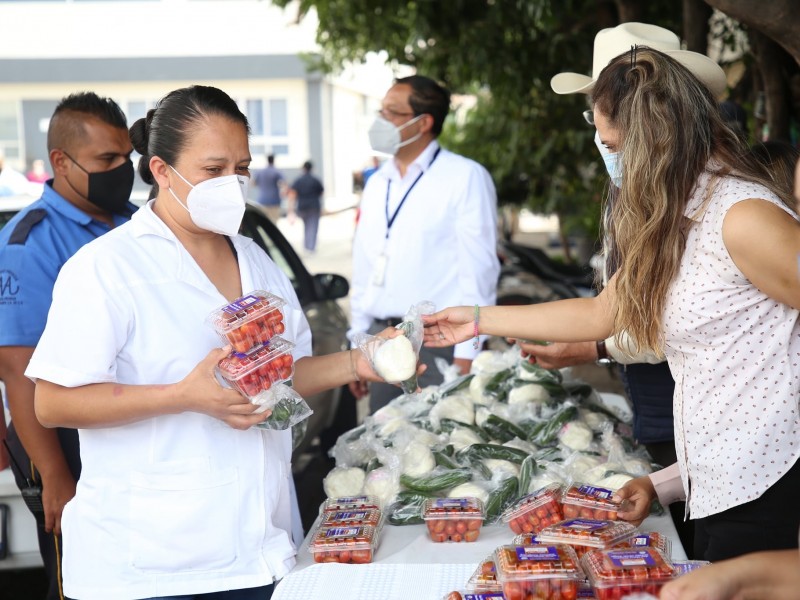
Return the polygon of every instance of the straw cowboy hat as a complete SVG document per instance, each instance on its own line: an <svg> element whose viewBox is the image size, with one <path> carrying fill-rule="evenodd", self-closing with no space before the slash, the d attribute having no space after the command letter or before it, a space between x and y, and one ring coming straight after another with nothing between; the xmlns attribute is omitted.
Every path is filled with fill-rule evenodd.
<svg viewBox="0 0 800 600"><path fill-rule="evenodd" d="M634 22L627 22L612 28L603 29L595 35L593 56L592 77L570 72L559 73L551 79L551 87L556 94L590 93L599 74L614 58L630 50L633 45L646 46L665 53L679 62L704 83L717 98L723 94L727 85L725 73L717 63L703 54L680 49L680 40L673 32L658 26Z"/></svg>

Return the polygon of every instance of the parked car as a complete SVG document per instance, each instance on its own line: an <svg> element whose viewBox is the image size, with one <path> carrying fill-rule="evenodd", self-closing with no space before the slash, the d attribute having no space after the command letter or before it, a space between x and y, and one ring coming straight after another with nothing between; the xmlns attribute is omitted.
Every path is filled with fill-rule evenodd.
<svg viewBox="0 0 800 600"><path fill-rule="evenodd" d="M347 316L336 301L349 293L349 283L344 277L334 274L310 274L293 248L280 231L257 205L248 203L242 225L241 232L255 241L290 278L311 328L314 354L326 354L350 348L345 335L348 327ZM0 569L40 565L33 519L23 504L10 470L0 471L0 504L10 504L9 538L11 542L11 560L0 560ZM342 389L336 388L305 399L314 412L307 422L306 434L295 450L295 457L308 450L313 440L331 426L337 411ZM20 210L37 198L29 196L0 197L0 230Z"/></svg>

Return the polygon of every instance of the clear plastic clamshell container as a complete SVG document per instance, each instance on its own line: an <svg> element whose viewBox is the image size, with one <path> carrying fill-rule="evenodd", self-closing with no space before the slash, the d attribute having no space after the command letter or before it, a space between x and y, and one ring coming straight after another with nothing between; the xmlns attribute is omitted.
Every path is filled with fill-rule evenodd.
<svg viewBox="0 0 800 600"><path fill-rule="evenodd" d="M585 484L574 484L568 488L561 499L564 518L585 518L601 520L618 520L617 513L622 504L611 500L613 490Z"/></svg>
<svg viewBox="0 0 800 600"><path fill-rule="evenodd" d="M233 352L218 363L217 368L221 377L235 389L257 404L262 404L266 394L274 384L292 379L294 369L292 351L295 345L279 337L277 337L247 353Z"/></svg>
<svg viewBox="0 0 800 600"><path fill-rule="evenodd" d="M559 523L547 527L538 534L540 544L552 543L567 544L574 548L579 557L591 550L598 549L609 549L628 541L636 534L636 527L630 523L622 521L607 521L588 519L567 519Z"/></svg>
<svg viewBox="0 0 800 600"><path fill-rule="evenodd" d="M256 290L214 310L206 319L207 323L214 328L226 344L230 344L235 352L244 353L270 340L274 337L282 334L285 330L283 307L286 303L282 298L262 290Z"/></svg>
<svg viewBox="0 0 800 600"><path fill-rule="evenodd" d="M380 509L370 508L369 509L330 511L323 511L320 526L323 527L344 527L356 525L368 525L378 529L382 526L383 518Z"/></svg>
<svg viewBox="0 0 800 600"><path fill-rule="evenodd" d="M640 593L647 593L657 597L662 586L674 578L673 566L659 549L651 547L619 549L588 552L582 559L582 565L594 589L597 600L617 600L631 594Z"/></svg>
<svg viewBox="0 0 800 600"><path fill-rule="evenodd" d="M461 590L451 591L440 600L506 600L505 596L500 592L485 592Z"/></svg>
<svg viewBox="0 0 800 600"><path fill-rule="evenodd" d="M646 532L637 534L628 541L622 543L621 546L637 548L646 547L654 547L659 549L666 557L671 557L671 540L664 535L658 532Z"/></svg>
<svg viewBox="0 0 800 600"><path fill-rule="evenodd" d="M380 504L377 497L369 495L353 496L332 498L328 498L321 504L321 512L334 511L380 509Z"/></svg>
<svg viewBox="0 0 800 600"><path fill-rule="evenodd" d="M503 513L502 518L503 522L507 523L514 533L518 534L527 533L538 533L541 529L564 519L561 504L562 487L557 484L551 484L520 499Z"/></svg>
<svg viewBox="0 0 800 600"><path fill-rule="evenodd" d="M321 563L328 562L363 564L372 562L374 553L377 548L378 540L377 529L368 525L360 525L356 526L334 527L317 527L309 546L309 550L312 554L315 562Z"/></svg>
<svg viewBox="0 0 800 600"><path fill-rule="evenodd" d="M530 546L520 546L506 545L498 547L495 551L495 562L497 569L497 578L507 599L514 600L533 598L573 599L577 597L578 588L585 578L574 550L569 546L561 544L542 544Z"/></svg>
<svg viewBox="0 0 800 600"><path fill-rule="evenodd" d="M711 564L711 561L699 560L681 560L679 561L672 561L673 572L676 577L689 573L697 569Z"/></svg>
<svg viewBox="0 0 800 600"><path fill-rule="evenodd" d="M435 542L473 542L477 540L485 517L483 503L480 499L472 497L462 498L429 498L423 503L422 512L431 540Z"/></svg>
<svg viewBox="0 0 800 600"><path fill-rule="evenodd" d="M513 540L511 544L519 546L537 545L540 543L537 535L533 534L518 534Z"/></svg>
<svg viewBox="0 0 800 600"><path fill-rule="evenodd" d="M467 586L468 588L477 592L497 592L501 591L501 587L496 575L496 568L494 560L494 553L483 560L478 566L468 581Z"/></svg>

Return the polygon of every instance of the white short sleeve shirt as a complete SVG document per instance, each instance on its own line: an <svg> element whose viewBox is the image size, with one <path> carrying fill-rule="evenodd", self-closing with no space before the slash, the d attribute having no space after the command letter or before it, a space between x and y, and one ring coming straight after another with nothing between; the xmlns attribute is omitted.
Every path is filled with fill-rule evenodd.
<svg viewBox="0 0 800 600"><path fill-rule="evenodd" d="M762 198L791 212L765 188L730 177L717 178L706 173L701 176L684 214L693 221L687 235L686 246L678 273L668 293L664 316L665 330L665 350L676 385L674 401L675 432L678 463L692 518L701 518L756 499L793 466L800 456L800 311L774 300L755 287L734 264L722 240L722 225L728 210L737 202L751 198Z"/></svg>
<svg viewBox="0 0 800 600"><path fill-rule="evenodd" d="M110 600L200 593L265 585L285 574L293 566L295 549L291 541L291 433L256 430L238 431L215 419L194 412L156 417L125 426L80 430L82 473L75 498L66 505L63 516L64 590L69 597ZM66 263L57 280L46 328L25 374L69 387L105 382L129 384L169 384L182 380L221 340L204 321L209 313L227 302L148 204L136 213L131 221L85 246ZM295 360L311 354L311 333L290 281L253 241L238 235L234 240L244 292L263 288L287 300L285 338L295 343Z"/></svg>

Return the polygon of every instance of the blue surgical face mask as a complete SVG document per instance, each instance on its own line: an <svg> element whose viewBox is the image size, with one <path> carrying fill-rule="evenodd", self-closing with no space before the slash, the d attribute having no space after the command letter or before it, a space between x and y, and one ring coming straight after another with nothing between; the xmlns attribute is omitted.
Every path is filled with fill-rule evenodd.
<svg viewBox="0 0 800 600"><path fill-rule="evenodd" d="M603 159L607 171L612 183L617 187L621 187L622 175L622 167L620 161L620 153L616 152L611 152L607 147L602 144L599 137L599 133L596 132L594 139L596 145Z"/></svg>

